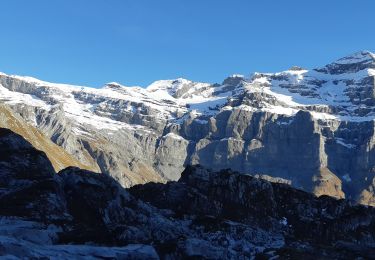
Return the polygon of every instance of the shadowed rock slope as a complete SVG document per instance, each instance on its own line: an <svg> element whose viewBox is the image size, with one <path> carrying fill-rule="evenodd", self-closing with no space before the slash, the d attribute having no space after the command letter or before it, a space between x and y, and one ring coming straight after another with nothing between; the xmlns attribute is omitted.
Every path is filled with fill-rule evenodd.
<svg viewBox="0 0 375 260"><path fill-rule="evenodd" d="M264 180L226 170L219 172L212 172L200 167L188 167L178 182L139 185L127 190L109 176L71 167L55 173L52 165L44 153L37 150L23 138L7 129L0 129L0 257L43 257L59 259L69 259L87 256L94 258L127 259L242 259L255 257L261 259L278 256L282 259L303 257L307 259L352 259L360 256L371 259L375 252L375 208L351 204L348 200L338 200L325 196L319 198L284 184L271 183Z"/></svg>

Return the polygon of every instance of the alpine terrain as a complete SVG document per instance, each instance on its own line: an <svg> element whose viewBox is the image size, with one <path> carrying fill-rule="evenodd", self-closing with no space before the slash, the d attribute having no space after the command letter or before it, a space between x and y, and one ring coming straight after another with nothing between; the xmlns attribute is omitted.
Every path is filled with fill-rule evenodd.
<svg viewBox="0 0 375 260"><path fill-rule="evenodd" d="M179 179L186 165L199 165L212 170L231 169L238 172L261 176L268 180L288 183L295 187L320 195L326 194L338 198L346 198L368 205L375 205L375 125L375 55L366 50L340 59L322 67L310 70L297 67L278 73L255 73L248 77L236 75L227 78L220 84L203 83L182 79L156 81L146 88L123 86L117 83L109 83L99 89L44 82L33 78L0 74L1 126L9 128L22 135L39 149L45 152L57 171L67 166L75 166L110 175L124 187L150 182L163 182Z"/></svg>

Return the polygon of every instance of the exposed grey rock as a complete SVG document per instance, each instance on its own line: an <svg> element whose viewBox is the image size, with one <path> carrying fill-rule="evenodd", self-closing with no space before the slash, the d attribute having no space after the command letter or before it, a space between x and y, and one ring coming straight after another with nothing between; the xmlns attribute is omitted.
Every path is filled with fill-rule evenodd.
<svg viewBox="0 0 375 260"><path fill-rule="evenodd" d="M373 183L375 162L374 147L375 143L374 124L375 113L374 54L367 52L359 52L317 69L309 71L298 68L275 74L256 73L249 78L238 75L230 76L220 84L199 83L183 79L157 81L145 89L137 87L125 87L115 83L108 84L102 89L80 88L43 82L34 79L0 74L0 99L74 157L97 171L111 175L125 187L150 181L161 182L178 179L185 166L191 164L200 164L216 170L228 168L244 173L258 174L283 179L295 186L319 195L326 194L340 198L344 197L354 199L362 203L374 205Z"/></svg>

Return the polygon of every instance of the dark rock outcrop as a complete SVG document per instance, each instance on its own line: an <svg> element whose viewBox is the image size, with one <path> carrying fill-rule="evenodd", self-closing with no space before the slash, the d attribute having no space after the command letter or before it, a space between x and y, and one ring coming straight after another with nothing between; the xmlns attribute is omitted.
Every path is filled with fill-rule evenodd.
<svg viewBox="0 0 375 260"><path fill-rule="evenodd" d="M66 205L61 187L60 179L56 175L51 163L43 152L37 150L20 136L7 129L0 128L0 216L16 216L38 221L46 222L51 221L63 221L69 219L66 209Z"/></svg>
<svg viewBox="0 0 375 260"><path fill-rule="evenodd" d="M227 170L212 172L200 167L187 167L179 181L167 183L166 185L153 183L135 186L129 190L133 195L159 208L172 210L179 215L193 215L200 216L196 219L206 228L217 228L224 219L258 227L268 231L278 231L282 233L285 239L285 245L276 251L283 256L309 255L313 258L349 258L353 256L360 255L371 258L375 252L375 208L353 205L351 201L324 196L318 198L311 194L292 188L288 184L272 183L247 175L243 175Z"/></svg>

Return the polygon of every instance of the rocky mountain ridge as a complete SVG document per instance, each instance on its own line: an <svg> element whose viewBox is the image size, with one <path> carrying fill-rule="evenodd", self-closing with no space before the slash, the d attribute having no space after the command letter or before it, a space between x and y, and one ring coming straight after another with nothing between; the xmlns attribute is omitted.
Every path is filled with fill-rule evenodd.
<svg viewBox="0 0 375 260"><path fill-rule="evenodd" d="M157 81L146 88L123 86L117 83L110 83L100 89L49 83L27 77L0 75L0 100L58 145L82 163L112 176L125 187L152 181L161 182L178 179L186 165L197 164L216 170L229 168L244 173L258 174L278 179L319 195L326 194L339 198L346 197L365 204L375 205L375 163L374 104L375 100L374 73L375 65L374 56L371 52L363 51L338 60L321 68L306 70L295 67L281 73L255 73L248 78L235 74L219 84L200 83L182 79Z"/></svg>
<svg viewBox="0 0 375 260"><path fill-rule="evenodd" d="M287 184L271 183L261 179L227 170L215 172L196 166L187 167L179 181L165 184L153 183L138 185L127 190L106 174L98 174L70 166L56 174L45 153L37 150L21 136L7 129L0 128L0 215L0 256L8 259L25 258L70 259L75 258L108 259L223 259L267 259L271 258L290 259L351 259L360 257L369 259L375 255L375 208L352 204L346 200L339 200L326 196L318 198L311 194L292 188Z"/></svg>

